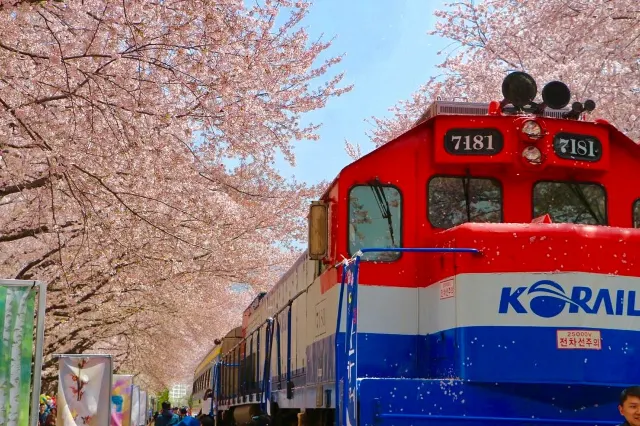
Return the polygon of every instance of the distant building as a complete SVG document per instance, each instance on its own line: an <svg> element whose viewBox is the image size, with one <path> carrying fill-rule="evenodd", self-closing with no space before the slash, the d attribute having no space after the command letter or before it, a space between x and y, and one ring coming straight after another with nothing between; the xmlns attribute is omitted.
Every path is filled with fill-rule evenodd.
<svg viewBox="0 0 640 426"><path fill-rule="evenodd" d="M169 390L169 400L173 406L181 406L187 404L187 392L188 386L185 384L174 384Z"/></svg>

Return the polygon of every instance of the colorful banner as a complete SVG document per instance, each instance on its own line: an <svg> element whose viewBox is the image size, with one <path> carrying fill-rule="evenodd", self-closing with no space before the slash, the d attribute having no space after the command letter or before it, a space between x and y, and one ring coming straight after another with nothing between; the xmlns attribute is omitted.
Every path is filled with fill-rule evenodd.
<svg viewBox="0 0 640 426"><path fill-rule="evenodd" d="M132 391L132 417L131 426L139 426L139 422L140 414L139 415L140 407L140 395L139 386L134 385Z"/></svg>
<svg viewBox="0 0 640 426"><path fill-rule="evenodd" d="M0 285L0 347L0 425L7 426L27 426L29 422L29 413L31 389L31 370L33 342L35 289L31 286L6 286Z"/></svg>
<svg viewBox="0 0 640 426"><path fill-rule="evenodd" d="M104 355L89 355L75 356L61 355L59 361L59 380L57 404L58 413L57 418L57 426L101 426L108 425L110 421L112 361L110 356Z"/></svg>
<svg viewBox="0 0 640 426"><path fill-rule="evenodd" d="M113 380L111 402L111 422L110 426L132 426L131 417L131 403L133 380L133 375L113 375Z"/></svg>

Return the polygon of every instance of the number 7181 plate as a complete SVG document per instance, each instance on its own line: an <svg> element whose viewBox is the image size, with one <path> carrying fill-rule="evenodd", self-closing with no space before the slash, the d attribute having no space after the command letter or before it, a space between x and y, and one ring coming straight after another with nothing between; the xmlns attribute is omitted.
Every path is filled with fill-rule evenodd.
<svg viewBox="0 0 640 426"><path fill-rule="evenodd" d="M462 129L452 129L446 132L444 143L445 150L450 154L457 155L495 155L502 151L504 143L502 135L499 130L491 128L477 128L473 129L467 128Z"/></svg>

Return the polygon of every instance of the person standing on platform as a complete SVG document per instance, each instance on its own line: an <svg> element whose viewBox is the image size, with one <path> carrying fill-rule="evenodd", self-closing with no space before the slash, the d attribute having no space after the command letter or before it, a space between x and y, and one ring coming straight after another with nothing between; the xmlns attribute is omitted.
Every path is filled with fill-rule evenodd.
<svg viewBox="0 0 640 426"><path fill-rule="evenodd" d="M180 420L177 414L173 413L171 409L171 406L169 402L166 401L162 403L162 413L156 418L155 422L155 426L170 426L177 425Z"/></svg>

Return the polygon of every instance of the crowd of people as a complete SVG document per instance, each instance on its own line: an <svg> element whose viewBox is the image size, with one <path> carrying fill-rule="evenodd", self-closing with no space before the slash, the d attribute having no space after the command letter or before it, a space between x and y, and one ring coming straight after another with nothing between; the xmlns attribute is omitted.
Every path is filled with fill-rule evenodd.
<svg viewBox="0 0 640 426"><path fill-rule="evenodd" d="M56 402L55 396L49 396L45 394L41 394L40 399L38 421L38 426L55 426L56 424L57 411Z"/></svg>
<svg viewBox="0 0 640 426"><path fill-rule="evenodd" d="M200 414L193 418L186 407L183 407L179 409L177 407L171 408L170 402L162 402L162 411L154 414L150 420L149 426L214 426L214 419L206 414Z"/></svg>
<svg viewBox="0 0 640 426"><path fill-rule="evenodd" d="M162 412L156 412L149 420L148 426L214 426L214 422L213 418L205 414L199 413L196 417L192 416L189 408L185 407L180 408L176 407L171 408L170 402L162 402ZM55 395L54 397L43 394L40 397L38 421L38 426L56 426L57 410Z"/></svg>

